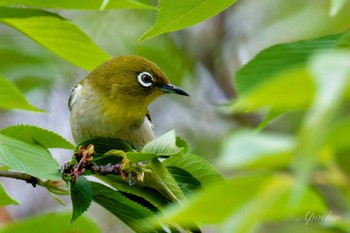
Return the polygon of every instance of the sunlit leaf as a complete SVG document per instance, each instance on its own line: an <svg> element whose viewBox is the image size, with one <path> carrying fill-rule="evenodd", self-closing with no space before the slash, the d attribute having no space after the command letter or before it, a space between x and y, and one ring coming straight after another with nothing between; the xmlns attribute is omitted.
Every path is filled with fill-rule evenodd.
<svg viewBox="0 0 350 233"><path fill-rule="evenodd" d="M241 131L233 134L224 140L223 148L219 160L219 165L224 168L242 168L251 167L262 168L277 166L286 165L290 163L292 153L296 146L296 142L293 137L285 134L281 134L264 132L246 131Z"/></svg>
<svg viewBox="0 0 350 233"><path fill-rule="evenodd" d="M36 144L36 143L46 148L55 148L74 149L74 145L69 142L61 136L53 132L36 126L28 125L14 125L0 130L0 133L29 143Z"/></svg>
<svg viewBox="0 0 350 233"><path fill-rule="evenodd" d="M0 182L0 207L1 207L13 204L16 205L20 204L15 200L10 197L6 192L4 188Z"/></svg>
<svg viewBox="0 0 350 233"><path fill-rule="evenodd" d="M143 147L142 152L145 153L155 154L159 156L167 156L176 155L183 151L184 149L183 147L179 147L177 143L177 140L176 135L174 130L173 130L155 139L148 143Z"/></svg>
<svg viewBox="0 0 350 233"><path fill-rule="evenodd" d="M175 1L163 0L159 0L159 9L156 21L152 27L139 39L144 40L148 38L153 37L165 33L178 30L194 25L198 23L214 16L227 8L236 2L236 0L223 0L219 1L213 0L181 0Z"/></svg>
<svg viewBox="0 0 350 233"><path fill-rule="evenodd" d="M20 109L34 111L42 111L42 110L30 104L25 97L16 86L4 78L0 76L0 108L7 109Z"/></svg>
<svg viewBox="0 0 350 233"><path fill-rule="evenodd" d="M348 1L349 0L331 0L330 3L331 1L330 11L330 15L334 17L335 16L337 15L339 11L341 11Z"/></svg>
<svg viewBox="0 0 350 233"><path fill-rule="evenodd" d="M110 0L106 1L102 0L76 0L72 1L68 0L53 1L41 0L33 0L29 1L23 0L0 0L0 5L16 6L21 5L32 7L60 9L78 9L91 10L116 9L120 8L137 9L154 9L154 7L146 4L140 1L134 0Z"/></svg>
<svg viewBox="0 0 350 233"><path fill-rule="evenodd" d="M88 209L91 203L92 199L92 190L90 182L85 178L85 177L81 176L76 180L76 182L70 185L71 198L73 207L73 211L72 216L70 222L72 223Z"/></svg>
<svg viewBox="0 0 350 233"><path fill-rule="evenodd" d="M30 144L8 136L0 134L0 164L6 165L11 169L29 174L30 175L43 179L47 179L58 180L62 179L59 173L60 168L56 161L52 157L48 151L44 148L38 145L34 144Z"/></svg>
<svg viewBox="0 0 350 233"><path fill-rule="evenodd" d="M262 84L266 83L267 80L273 79L280 74L284 70L292 70L296 67L299 67L306 63L307 59L316 51L322 49L328 49L336 46L339 38L341 38L342 34L329 36L316 39L276 45L266 49L259 53L249 62L240 69L236 74L235 80L238 93L240 95L246 94ZM295 83L294 86L297 85L303 89L304 81L301 76ZM270 93L271 97L275 95L274 93ZM305 82L310 83L306 79Z"/></svg>
<svg viewBox="0 0 350 233"><path fill-rule="evenodd" d="M0 22L4 23L16 29L43 46L70 62L87 70L92 70L102 63L110 59L111 57L97 46L83 31L71 22L56 14L41 10L34 9L18 8L0 7Z"/></svg>
<svg viewBox="0 0 350 233"><path fill-rule="evenodd" d="M8 233L29 232L29 231L37 233L48 233L46 232L55 233L79 232L90 233L99 233L101 232L97 225L90 219L84 216L81 217L73 223L69 223L71 213L46 213L38 216L34 216L24 219L17 220L13 222L8 223L0 228L0 233Z"/></svg>
<svg viewBox="0 0 350 233"><path fill-rule="evenodd" d="M222 175L207 161L201 157L193 154L189 154L184 156L174 156L167 159L162 163L168 168L175 168L182 169L191 174L194 178L200 182L203 187L205 187L213 182L221 181L224 179Z"/></svg>

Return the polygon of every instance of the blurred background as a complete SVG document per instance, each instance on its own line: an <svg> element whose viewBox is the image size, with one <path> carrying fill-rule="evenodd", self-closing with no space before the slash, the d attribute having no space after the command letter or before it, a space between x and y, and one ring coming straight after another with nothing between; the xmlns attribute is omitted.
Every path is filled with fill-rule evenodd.
<svg viewBox="0 0 350 233"><path fill-rule="evenodd" d="M238 2L223 12L211 19L187 29L138 42L139 37L152 25L156 11L133 10L83 11L79 10L65 11L57 11L62 15L80 27L104 50L113 56L135 54L143 56L157 63L165 72L173 83L182 87L190 93L192 97L165 96L157 100L149 107L155 127L155 131L158 136L172 129L176 129L177 134L189 141L193 152L206 158L220 169L216 162L222 151L223 140L238 129L256 127L264 117L257 114L247 114L243 115L230 113L223 106L236 97L234 82L235 72L261 50L275 44L307 39L341 32L348 29L350 20L350 7L344 7L335 15L330 14L330 0L297 0L293 1L275 0L246 0ZM0 25L0 74L14 83L24 92L31 103L47 111L46 113L33 113L22 111L1 111L0 128L15 124L32 124L54 131L73 142L70 130L67 102L72 88L78 81L86 76L87 72L65 61L42 47L15 30L4 25ZM20 181L1 179L10 195L20 202L20 206L11 206L6 209L11 218L23 218L29 215L62 208L70 209L69 198L62 198L68 207L62 207L49 196L46 190L25 185ZM116 224L120 232L132 232L99 206L93 206L88 213L105 232L115 232ZM281 132L292 132L298 123L298 116L289 115L272 122L269 129ZM52 150L54 157L61 163L70 159L72 151L60 150Z"/></svg>

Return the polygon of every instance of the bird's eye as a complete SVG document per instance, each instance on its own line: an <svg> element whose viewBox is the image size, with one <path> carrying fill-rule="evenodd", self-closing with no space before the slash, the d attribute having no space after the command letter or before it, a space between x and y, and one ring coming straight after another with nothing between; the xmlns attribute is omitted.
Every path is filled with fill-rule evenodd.
<svg viewBox="0 0 350 233"><path fill-rule="evenodd" d="M151 74L147 72L143 72L139 74L138 73L137 79L140 84L145 87L148 87L152 85L153 83L153 78Z"/></svg>

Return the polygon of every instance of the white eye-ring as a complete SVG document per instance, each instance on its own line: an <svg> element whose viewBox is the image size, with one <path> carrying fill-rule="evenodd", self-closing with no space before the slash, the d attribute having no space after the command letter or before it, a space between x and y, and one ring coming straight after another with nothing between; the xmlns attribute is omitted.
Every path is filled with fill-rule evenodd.
<svg viewBox="0 0 350 233"><path fill-rule="evenodd" d="M153 83L154 80L153 79L152 75L149 73L144 71L139 74L138 73L137 79L140 84L145 87L150 87Z"/></svg>

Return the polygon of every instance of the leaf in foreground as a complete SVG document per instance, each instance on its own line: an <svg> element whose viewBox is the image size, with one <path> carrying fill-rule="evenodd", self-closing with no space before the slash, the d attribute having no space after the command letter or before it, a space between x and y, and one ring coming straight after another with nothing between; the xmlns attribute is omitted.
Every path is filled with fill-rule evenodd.
<svg viewBox="0 0 350 233"><path fill-rule="evenodd" d="M16 86L4 78L0 76L0 108L7 109L20 109L32 111L37 111L41 112L42 110L32 105L28 102L26 98Z"/></svg>
<svg viewBox="0 0 350 233"><path fill-rule="evenodd" d="M89 217L83 216L78 219L73 223L69 223L71 213L47 213L49 214L44 214L20 220L4 225L0 228L0 233L13 233L24 232L47 233L47 232L54 233L63 233L74 232L95 233L99 233L101 232L98 227Z"/></svg>
<svg viewBox="0 0 350 233"><path fill-rule="evenodd" d="M61 177L59 173L60 168L56 161L52 157L50 153L44 148L38 145L30 144L8 136L0 134L0 164L5 165L11 169L29 174L30 175L43 179L61 180Z"/></svg>
<svg viewBox="0 0 350 233"><path fill-rule="evenodd" d="M88 209L91 203L92 199L92 190L90 182L84 177L80 176L75 183L71 184L70 187L71 197L73 208L72 218L71 218L70 222L72 223Z"/></svg>
<svg viewBox="0 0 350 233"><path fill-rule="evenodd" d="M111 57L97 46L82 30L71 22L56 14L48 12L43 10L23 8L18 8L0 7L0 22L4 23L14 28L51 51L70 62L87 70L90 71L102 63L110 59Z"/></svg>
<svg viewBox="0 0 350 233"><path fill-rule="evenodd" d="M236 2L236 0L223 0L219 1L213 0L179 0L175 1L161 0L159 2L159 9L156 21L152 27L139 39L143 40L165 33L182 29L196 24L207 19L212 17L216 15L230 6Z"/></svg>
<svg viewBox="0 0 350 233"><path fill-rule="evenodd" d="M0 207L1 207L13 204L16 205L20 204L19 203L10 197L6 192L4 188L0 182Z"/></svg>
<svg viewBox="0 0 350 233"><path fill-rule="evenodd" d="M53 132L36 126L30 125L13 125L0 130L0 133L26 142L34 144L38 144L46 148L55 148L74 149L74 145L69 142L61 136Z"/></svg>

